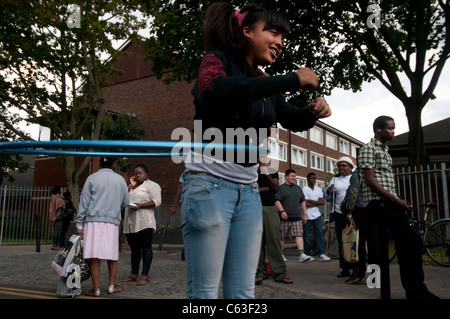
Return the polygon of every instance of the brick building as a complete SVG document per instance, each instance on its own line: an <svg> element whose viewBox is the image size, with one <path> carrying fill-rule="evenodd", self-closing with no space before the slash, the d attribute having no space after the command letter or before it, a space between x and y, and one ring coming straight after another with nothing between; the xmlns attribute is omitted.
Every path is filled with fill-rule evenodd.
<svg viewBox="0 0 450 319"><path fill-rule="evenodd" d="M138 43L128 43L122 48L131 54L115 63L115 68L123 71L123 75L114 74L109 76L108 80L115 84L104 88L105 108L110 111L136 114L145 133L141 140L164 141L171 141L174 129L181 127L193 131L194 106L191 91L193 83L179 82L174 82L168 85L157 79L151 70L152 62L144 60L142 46ZM268 143L271 156L279 161L280 182L284 182L284 171L289 168L296 170L298 178L297 183L302 186L306 184L306 175L311 171L316 173L318 186L324 187L335 172L334 166L340 156L345 155L352 157L356 164L356 151L363 143L340 131L322 122L318 121L314 127L307 132L293 133L281 127L274 129ZM133 168L138 163L144 163L150 170L149 177L161 186L164 205L170 205L178 186L178 179L184 169L184 164L175 164L170 157L131 158ZM49 177L47 173L42 173L50 166L44 162L50 160L53 171L57 165L53 158L38 159L43 162L35 166L35 185L48 185L44 180ZM64 168L58 174L64 181ZM65 186L61 180L60 185Z"/></svg>
<svg viewBox="0 0 450 319"><path fill-rule="evenodd" d="M314 172L317 177L317 186L324 188L337 171L336 167L337 161L341 156L350 156L356 165L356 157L357 151L364 143L318 120L313 128L307 131L301 132L291 132L281 127L277 128L270 138L268 143L271 155L279 161L279 168L280 182L284 182L284 171L290 168L295 170L297 174L297 179L296 183L302 187L306 185L306 177L309 172Z"/></svg>

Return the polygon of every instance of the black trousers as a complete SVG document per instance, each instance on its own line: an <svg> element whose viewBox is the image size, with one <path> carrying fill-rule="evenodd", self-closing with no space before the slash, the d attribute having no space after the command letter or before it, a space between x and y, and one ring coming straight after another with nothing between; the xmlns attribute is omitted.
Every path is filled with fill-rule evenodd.
<svg viewBox="0 0 450 319"><path fill-rule="evenodd" d="M368 264L379 264L381 273L381 297L384 299L390 298L390 290L386 293L386 287L383 288L383 284L389 284L388 238L387 234L388 227L395 243L400 270L401 283L406 293L407 298L413 298L420 295L424 288L424 273L422 263L422 241L420 236L407 215L401 208L387 201L371 201L366 208L369 220L367 232L368 256Z"/></svg>
<svg viewBox="0 0 450 319"><path fill-rule="evenodd" d="M131 250L131 264L132 268L131 273L134 274L138 274L141 258L143 263L142 272L142 276L148 276L152 261L153 257L152 243L153 231L155 231L151 228L147 228L135 233L126 234L126 237Z"/></svg>
<svg viewBox="0 0 450 319"><path fill-rule="evenodd" d="M361 278L365 278L366 268L367 270L366 264L367 260L366 241L367 232L369 221L365 208L359 207L355 207L352 213L353 219L357 228L358 228L359 232L358 254L359 260L358 262L351 265L353 270L353 275Z"/></svg>

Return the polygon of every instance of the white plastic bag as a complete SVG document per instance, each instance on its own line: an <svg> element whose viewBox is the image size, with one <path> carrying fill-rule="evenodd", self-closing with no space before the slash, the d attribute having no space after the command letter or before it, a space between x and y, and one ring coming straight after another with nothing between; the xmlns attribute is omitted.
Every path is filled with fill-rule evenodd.
<svg viewBox="0 0 450 319"><path fill-rule="evenodd" d="M60 250L54 258L53 262L52 262L51 266L57 273L61 277L67 277L67 267L71 264L73 257L78 255L81 250L82 240L81 236L77 235L72 235L67 243Z"/></svg>

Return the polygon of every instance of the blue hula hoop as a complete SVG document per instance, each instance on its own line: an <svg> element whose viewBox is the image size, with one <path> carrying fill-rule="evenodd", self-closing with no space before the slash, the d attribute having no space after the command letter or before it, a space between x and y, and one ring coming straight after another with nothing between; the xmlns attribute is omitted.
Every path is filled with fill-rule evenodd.
<svg viewBox="0 0 450 319"><path fill-rule="evenodd" d="M26 141L4 142L0 142L0 152L7 153L30 154L36 154L56 156L98 156L121 157L160 157L183 156L188 153L177 152L173 152L173 148L198 151L208 149L218 149L222 148L226 151L232 150L243 151L253 151L268 150L265 148L261 148L257 146L248 145L194 142L164 141L137 141L115 140L64 140L60 141ZM115 152L111 152L110 149L149 149L153 150L157 149L162 150L172 149L171 153L165 152L127 152L123 151ZM89 149L84 151L76 150L60 150L63 149L73 149ZM94 151L94 149L108 149L108 151Z"/></svg>

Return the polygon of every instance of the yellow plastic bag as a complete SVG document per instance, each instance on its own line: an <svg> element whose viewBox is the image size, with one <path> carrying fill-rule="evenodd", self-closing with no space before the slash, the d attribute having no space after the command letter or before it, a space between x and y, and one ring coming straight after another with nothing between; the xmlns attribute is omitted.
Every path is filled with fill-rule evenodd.
<svg viewBox="0 0 450 319"><path fill-rule="evenodd" d="M342 231L342 250L343 258L346 262L351 263L356 263L359 259L358 252L359 234L359 230L357 229L353 219L350 217L348 219L346 227Z"/></svg>

